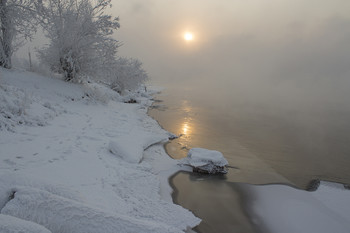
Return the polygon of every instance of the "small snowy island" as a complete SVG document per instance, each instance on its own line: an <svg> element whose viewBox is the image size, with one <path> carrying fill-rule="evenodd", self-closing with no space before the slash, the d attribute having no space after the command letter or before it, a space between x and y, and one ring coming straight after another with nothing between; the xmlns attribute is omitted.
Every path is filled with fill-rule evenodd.
<svg viewBox="0 0 350 233"><path fill-rule="evenodd" d="M227 172L226 168L228 164L227 160L224 157L222 153L218 151L205 149L201 148L193 148L189 150L187 157L181 160L180 159L180 164L189 166L193 168L193 172L205 173L212 174L226 174Z"/></svg>

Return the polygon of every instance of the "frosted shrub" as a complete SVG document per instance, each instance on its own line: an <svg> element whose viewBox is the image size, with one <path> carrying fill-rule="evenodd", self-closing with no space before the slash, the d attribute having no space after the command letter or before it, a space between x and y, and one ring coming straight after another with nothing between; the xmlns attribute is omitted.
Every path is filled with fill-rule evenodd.
<svg viewBox="0 0 350 233"><path fill-rule="evenodd" d="M114 90L118 92L118 93L122 93L126 91L133 91L137 89L148 80L148 76L145 70L143 69L142 64L139 60L131 58L119 58L115 60L115 65L108 71L103 73L100 78L109 86Z"/></svg>
<svg viewBox="0 0 350 233"><path fill-rule="evenodd" d="M147 73L145 71L142 67L142 63L139 60L135 59L119 58L117 64L117 68L116 72L118 81L123 84L123 89L131 90L135 90L137 88L146 81L147 81L148 77Z"/></svg>
<svg viewBox="0 0 350 233"><path fill-rule="evenodd" d="M111 37L113 31L119 28L118 18L114 18L104 13L105 9L110 6L111 0L101 0L97 1L85 0L45 0L37 4L41 26L50 42L48 46L38 51L40 60L48 65L55 72L62 73L67 81L76 81L79 77L96 76L101 71L112 64L119 45L117 41Z"/></svg>
<svg viewBox="0 0 350 233"><path fill-rule="evenodd" d="M52 71L63 74L65 81L84 82L87 76L91 80L102 82L119 93L135 90L148 79L147 74L142 67L142 63L136 59L124 58L117 58L118 41L112 38L113 32L119 28L119 19L105 14L104 11L110 6L111 0L101 0L97 1L87 0L43 0L42 3L38 3L37 7L39 14L40 23L50 42L49 45L38 50L39 60L50 67Z"/></svg>

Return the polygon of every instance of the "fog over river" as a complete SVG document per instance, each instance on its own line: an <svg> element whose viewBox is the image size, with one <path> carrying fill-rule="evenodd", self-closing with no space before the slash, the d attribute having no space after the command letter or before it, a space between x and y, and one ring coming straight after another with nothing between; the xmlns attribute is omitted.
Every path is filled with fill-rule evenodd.
<svg viewBox="0 0 350 233"><path fill-rule="evenodd" d="M230 172L230 179L255 183L284 182L303 188L312 179L323 179L349 183L350 177L345 165L349 164L350 102L350 45L350 2L341 0L331 1L274 0L258 1L193 1L130 0L132 1L114 1L115 10L114 14L120 16L121 28L116 36L124 44L120 48L120 54L140 58L152 79L150 83L167 88L159 98L168 109L162 116L156 117L167 130L184 135L178 141L180 147L199 146L223 152L233 166L239 166L240 170ZM183 40L186 32L193 34L193 39L189 41ZM167 148L172 150L173 144Z"/></svg>
<svg viewBox="0 0 350 233"><path fill-rule="evenodd" d="M311 0L221 1L193 0L189 1L133 0L129 1L114 1L120 7L121 27L118 38L125 42L119 53L140 58L152 79L151 84L166 88L156 98L162 102L155 103L150 115L156 118L165 129L182 136L165 147L174 158L184 157L190 147L201 147L221 151L232 165L240 169L229 169L228 176L211 178L181 173L172 178L172 182L177 190L173 200L194 211L205 220L197 230L204 232L265 232L262 227L257 228L245 204L252 201L240 182L255 184L283 183L302 189L306 189L311 181L317 179L350 183L350 143L350 1ZM193 34L193 41L184 41L184 35L187 31Z"/></svg>

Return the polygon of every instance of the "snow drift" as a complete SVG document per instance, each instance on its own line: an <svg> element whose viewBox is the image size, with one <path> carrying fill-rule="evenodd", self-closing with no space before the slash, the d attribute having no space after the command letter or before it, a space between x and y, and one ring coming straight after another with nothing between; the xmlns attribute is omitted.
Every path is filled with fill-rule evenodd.
<svg viewBox="0 0 350 233"><path fill-rule="evenodd" d="M159 134L147 133L142 134L138 131L134 130L128 133L117 138L109 143L109 150L114 154L118 156L124 160L131 163L139 163L142 159L143 155L143 151L152 145L162 142L166 142L168 139L167 135L163 134Z"/></svg>
<svg viewBox="0 0 350 233"><path fill-rule="evenodd" d="M31 188L18 187L15 190L14 198L7 203L0 213L13 216L22 219L37 223L44 226L53 232L68 233L74 232L77 233L95 233L134 232L155 233L178 232L183 232L173 227L160 223L149 221L140 220L126 216L111 213L87 206L79 202L55 195L45 191Z"/></svg>
<svg viewBox="0 0 350 233"><path fill-rule="evenodd" d="M52 232L42 226L32 222L24 220L14 217L8 215L0 214L0 232L3 233L50 233Z"/></svg>
<svg viewBox="0 0 350 233"><path fill-rule="evenodd" d="M308 192L303 190L299 190L285 185L244 185L246 193L248 193L251 199L247 206L250 210L251 218L255 220L258 226L273 233L278 233L282 232L287 233L303 232L308 233L328 233L330 232L345 233L349 232L350 226L350 191L345 189L342 184L321 181L319 188L313 192Z"/></svg>

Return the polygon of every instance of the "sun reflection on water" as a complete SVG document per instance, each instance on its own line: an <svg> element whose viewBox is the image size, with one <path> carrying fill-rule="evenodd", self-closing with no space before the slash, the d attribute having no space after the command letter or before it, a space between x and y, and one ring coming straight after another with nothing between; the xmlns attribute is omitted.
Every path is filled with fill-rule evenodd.
<svg viewBox="0 0 350 233"><path fill-rule="evenodd" d="M195 134L195 130L197 130L195 119L196 111L191 105L189 101L183 100L178 107L176 112L180 117L176 118L176 124L172 125L175 127L173 129L179 137L177 139L173 140L166 144L166 149L168 153L172 158L177 159L181 159L187 156L188 150L193 147L192 139Z"/></svg>
<svg viewBox="0 0 350 233"><path fill-rule="evenodd" d="M187 135L190 134L191 130L191 126L190 128L189 123L185 122L184 124L183 122L182 129L182 133L183 135Z"/></svg>
<svg viewBox="0 0 350 233"><path fill-rule="evenodd" d="M192 132L193 128L192 120L193 110L191 106L187 100L183 100L181 108L182 110L186 115L182 124L181 125L181 131L180 129L181 134L185 136L189 136Z"/></svg>

